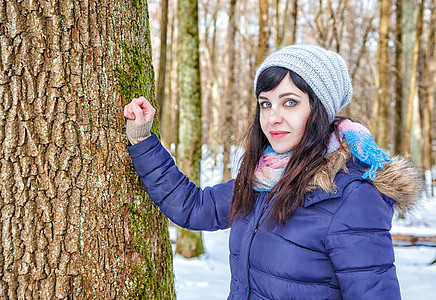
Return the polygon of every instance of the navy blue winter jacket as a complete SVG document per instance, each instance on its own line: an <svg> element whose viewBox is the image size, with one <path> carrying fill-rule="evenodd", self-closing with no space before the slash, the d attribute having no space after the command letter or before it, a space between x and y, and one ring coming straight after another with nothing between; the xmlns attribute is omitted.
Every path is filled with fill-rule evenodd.
<svg viewBox="0 0 436 300"><path fill-rule="evenodd" d="M400 299L400 291L395 269L393 247L389 231L396 201L382 193L374 186L376 182L362 179L363 165L348 159L345 170L338 171L334 179L337 188L335 193L327 193L319 188L307 192L303 206L296 209L286 223L277 229L266 226L262 212L268 192L256 192L254 210L245 218L238 218L232 225L229 242L231 278L229 299ZM215 230L229 228L228 218L234 181L202 189L191 183L187 177L179 171L170 155L162 146L154 134L153 135L145 140L128 148L135 168L151 198L166 216L181 227L193 230ZM404 173L405 167L394 167L388 171ZM388 193L392 183L383 182ZM400 190L407 198L412 195ZM391 180L392 176L381 176ZM413 179L409 177L403 183Z"/></svg>

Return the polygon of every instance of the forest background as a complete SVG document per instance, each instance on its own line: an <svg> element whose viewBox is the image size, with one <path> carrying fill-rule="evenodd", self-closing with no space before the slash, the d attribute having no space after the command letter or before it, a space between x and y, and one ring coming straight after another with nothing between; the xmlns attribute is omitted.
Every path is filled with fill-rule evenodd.
<svg viewBox="0 0 436 300"><path fill-rule="evenodd" d="M198 5L198 20L200 52L202 142L210 147L211 155L217 155L221 144L226 166L229 161L230 145L237 145L254 111L255 103L252 82L256 68L266 55L288 44L299 43L317 44L340 53L347 61L353 82L354 91L353 102L339 113L361 121L371 129L379 145L392 154L402 153L413 158L416 164L427 171L427 180L431 182L431 170L436 158L435 96L436 74L435 0L397 0L365 1L343 0L261 0L257 1L199 0ZM162 109L161 135L165 146L170 149L171 144L177 147L177 138L189 134L177 133L178 104L177 99L177 1L171 0L151 0L150 5L151 37L153 48L153 62L160 79L165 72L166 84L162 85L163 80L157 81L157 97ZM161 51L162 29L167 32L165 69L162 69ZM168 1L167 21L162 23L162 9ZM224 167L224 180L230 179L231 173Z"/></svg>

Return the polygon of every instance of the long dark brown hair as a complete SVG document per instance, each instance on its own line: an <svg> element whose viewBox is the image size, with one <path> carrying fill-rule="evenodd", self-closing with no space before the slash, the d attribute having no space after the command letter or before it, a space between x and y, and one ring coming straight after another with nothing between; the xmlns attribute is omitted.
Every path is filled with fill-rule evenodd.
<svg viewBox="0 0 436 300"><path fill-rule="evenodd" d="M327 150L330 134L336 130L338 121L330 124L326 111L318 98L308 84L296 73L281 67L271 67L266 69L259 75L255 93L257 99L260 93L273 90L288 73L292 81L300 90L308 94L311 107L311 111L306 124L305 131L299 144L293 149L293 153L281 179L268 193L267 204L271 201L274 195L274 200L269 211L268 224L273 225L283 224L297 207L302 205L306 188L313 176L325 163L325 154ZM254 198L253 181L256 167L263 152L269 143L261 128L260 121L260 108L258 102L254 119L245 137L245 152L242 158L240 170L235 181L235 185L231 203L230 224L238 217L246 217L254 208Z"/></svg>

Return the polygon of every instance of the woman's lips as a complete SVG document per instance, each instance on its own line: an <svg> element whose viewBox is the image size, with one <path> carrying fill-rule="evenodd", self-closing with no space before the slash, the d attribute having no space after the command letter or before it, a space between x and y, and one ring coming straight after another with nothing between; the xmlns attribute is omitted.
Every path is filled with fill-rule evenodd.
<svg viewBox="0 0 436 300"><path fill-rule="evenodd" d="M272 138L275 139L280 139L287 135L290 132L282 131L271 131L270 133Z"/></svg>

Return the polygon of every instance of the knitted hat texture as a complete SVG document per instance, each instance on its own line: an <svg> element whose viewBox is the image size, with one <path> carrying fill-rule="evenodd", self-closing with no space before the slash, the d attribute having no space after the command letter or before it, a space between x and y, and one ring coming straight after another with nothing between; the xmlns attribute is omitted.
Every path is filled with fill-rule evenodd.
<svg viewBox="0 0 436 300"><path fill-rule="evenodd" d="M337 112L351 101L352 97L352 85L346 62L338 53L313 45L291 45L282 48L268 56L261 64L257 70L254 81L254 90L255 90L260 73L266 69L273 66L285 68L294 72L304 79L320 100L327 112L330 122L333 122Z"/></svg>

